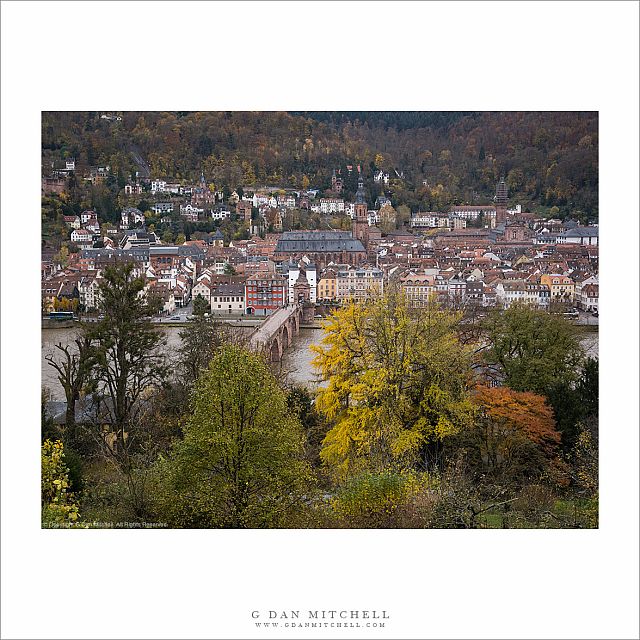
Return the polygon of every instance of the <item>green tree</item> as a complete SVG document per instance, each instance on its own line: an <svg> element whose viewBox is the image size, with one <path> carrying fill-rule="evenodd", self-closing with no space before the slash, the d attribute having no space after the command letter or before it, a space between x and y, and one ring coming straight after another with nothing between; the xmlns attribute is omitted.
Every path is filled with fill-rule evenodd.
<svg viewBox="0 0 640 640"><path fill-rule="evenodd" d="M319 390L315 405L334 425L325 438L321 455L324 461L340 478L367 469L378 471L389 469L400 471L419 465L431 466L439 454L439 442L469 424L474 411L468 397L470 350L459 342L456 332L459 315L442 308L435 302L425 309L415 309L401 292L391 291L384 296L363 304L350 304L335 312L328 320L321 346L312 348L317 354L314 363L328 384Z"/></svg>
<svg viewBox="0 0 640 640"><path fill-rule="evenodd" d="M533 309L526 305L515 304L505 311L496 311L490 314L486 324L488 348L485 353L485 360L490 374L504 379L504 384L517 391L530 391L547 396L551 388L559 383L572 384L576 380L584 354L577 337L575 327L562 318L545 312Z"/></svg>
<svg viewBox="0 0 640 640"><path fill-rule="evenodd" d="M144 294L145 280L135 275L133 262L105 268L103 280L99 287L98 310L105 317L94 326L87 330L87 336L92 342L96 359L94 371L98 384L98 392L109 400L105 405L120 445L124 445L124 431L131 425L139 408L139 402L144 394L164 381L167 371L160 348L165 338L151 325L150 318L159 311L160 301Z"/></svg>
<svg viewBox="0 0 640 640"><path fill-rule="evenodd" d="M176 238L175 240L175 244L178 245L182 245L185 243L186 239L185 235L183 233L179 233Z"/></svg>
<svg viewBox="0 0 640 640"><path fill-rule="evenodd" d="M194 313L195 317L191 318L179 333L181 341L178 351L178 361L181 369L183 381L190 387L194 384L199 376L207 367L222 345L230 341L229 332L220 320L212 316L206 317L202 314Z"/></svg>
<svg viewBox="0 0 640 640"><path fill-rule="evenodd" d="M165 338L151 324L150 317L160 309L160 301L144 294L144 279L135 275L133 262L105 268L103 281L100 286L98 309L105 317L87 330L96 360L93 371L96 384L96 416L91 432L104 457L113 464L123 476L133 515L140 518L146 516L146 477L140 473L141 460L148 464L147 448L153 444L141 421L153 392L165 383L168 372L162 347Z"/></svg>
<svg viewBox="0 0 640 640"><path fill-rule="evenodd" d="M162 237L162 242L166 244L172 244L173 242L174 236L170 229L166 229L163 234Z"/></svg>
<svg viewBox="0 0 640 640"><path fill-rule="evenodd" d="M562 434L563 448L567 451L574 447L580 432L587 425L593 425L597 426L599 393L598 376L598 360L587 358L578 374L577 382L563 380L559 380L551 385L547 392L548 399L554 411L559 430Z"/></svg>
<svg viewBox="0 0 640 640"><path fill-rule="evenodd" d="M204 297L200 293L193 299L193 309L194 315L198 316L202 316L210 311L210 305Z"/></svg>
<svg viewBox="0 0 640 640"><path fill-rule="evenodd" d="M237 346L224 346L199 378L193 398L193 414L184 429L184 440L176 445L170 458L159 465L167 486L160 509L166 519L175 526L194 527L229 527L233 528L286 526L288 518L303 508L311 477L309 465L304 459L304 435L300 423L288 408L285 394L262 358Z"/></svg>

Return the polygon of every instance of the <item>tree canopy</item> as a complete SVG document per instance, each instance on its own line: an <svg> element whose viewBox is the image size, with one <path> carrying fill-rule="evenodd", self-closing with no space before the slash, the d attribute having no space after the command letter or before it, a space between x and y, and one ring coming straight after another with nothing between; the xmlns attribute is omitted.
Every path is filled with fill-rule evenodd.
<svg viewBox="0 0 640 640"><path fill-rule="evenodd" d="M300 506L311 478L309 466L304 457L304 434L299 420L289 409L286 396L262 358L237 346L224 346L212 360L209 367L199 378L193 397L192 415L184 428L184 440L176 444L168 460L160 466L165 480L166 491L162 509L164 516L175 525L197 527L270 527L285 526L290 512Z"/></svg>
<svg viewBox="0 0 640 640"><path fill-rule="evenodd" d="M317 354L314 363L328 384L318 391L317 406L334 425L324 440L321 458L339 475L349 475L364 468L401 470L429 461L429 445L455 433L472 420L473 408L468 397L470 351L458 341L455 329L459 316L434 304L426 309L415 310L401 292L390 292L368 303L350 304L336 311L327 321L322 346L313 348Z"/></svg>

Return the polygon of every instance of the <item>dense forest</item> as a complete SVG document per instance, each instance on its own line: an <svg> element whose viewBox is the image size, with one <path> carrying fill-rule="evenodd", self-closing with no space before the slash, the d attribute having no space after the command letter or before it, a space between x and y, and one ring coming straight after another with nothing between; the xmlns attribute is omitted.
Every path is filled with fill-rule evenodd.
<svg viewBox="0 0 640 640"><path fill-rule="evenodd" d="M121 120L101 118L101 112L44 112L42 119L43 171L48 172L52 162L75 156L79 171L87 171L89 166L109 165L114 178L122 185L141 168L133 156L143 157L153 176L195 181L203 170L208 183L224 189L265 184L289 187L329 188L332 170L337 168L344 178L351 177L346 166L362 167L371 201L384 190L395 205L406 204L413 210L444 210L453 204L490 202L498 178L506 176L512 201L543 214L553 207L558 215L598 219L598 112L120 112ZM373 171L379 168L390 174L389 185L373 184ZM346 179L345 192L349 198L355 181Z"/></svg>

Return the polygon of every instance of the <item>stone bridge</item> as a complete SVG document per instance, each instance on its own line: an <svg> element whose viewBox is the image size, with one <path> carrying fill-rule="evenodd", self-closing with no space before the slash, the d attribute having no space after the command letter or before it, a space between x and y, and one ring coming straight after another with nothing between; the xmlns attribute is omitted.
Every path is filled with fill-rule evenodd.
<svg viewBox="0 0 640 640"><path fill-rule="evenodd" d="M272 314L265 322L252 333L249 339L249 347L256 351L264 352L273 363L281 360L284 350L290 346L294 335L298 334L303 317L303 305L288 305Z"/></svg>

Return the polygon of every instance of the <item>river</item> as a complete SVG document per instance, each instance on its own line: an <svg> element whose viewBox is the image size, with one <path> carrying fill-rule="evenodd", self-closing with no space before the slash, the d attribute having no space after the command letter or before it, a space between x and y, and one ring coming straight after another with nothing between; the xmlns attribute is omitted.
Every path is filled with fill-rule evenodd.
<svg viewBox="0 0 640 640"><path fill-rule="evenodd" d="M314 355L309 347L319 344L322 337L322 329L302 328L299 335L295 337L291 347L284 352L282 361L279 365L275 365L276 372L290 383L307 385L314 387L321 383L317 380L315 369L311 363ZM72 342L79 329L73 328L66 329L42 329L42 386L49 387L53 400L64 400L63 390L57 379L55 370L45 360L46 355L55 351L54 347L56 343L68 344ZM585 334L581 342L588 356L598 358L598 333ZM180 341L179 334L180 328L174 327L167 327L160 330L166 335L168 349L173 350L178 346Z"/></svg>

